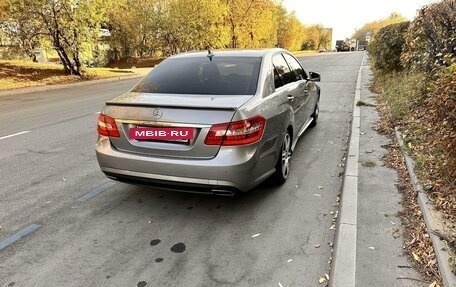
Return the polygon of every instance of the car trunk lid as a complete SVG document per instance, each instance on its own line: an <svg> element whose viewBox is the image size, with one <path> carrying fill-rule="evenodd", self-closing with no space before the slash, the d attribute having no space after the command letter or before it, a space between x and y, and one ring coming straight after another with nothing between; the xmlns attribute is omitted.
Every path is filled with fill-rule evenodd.
<svg viewBox="0 0 456 287"><path fill-rule="evenodd" d="M114 118L120 133L120 137L111 137L110 140L113 147L120 151L149 156L158 156L180 158L209 159L216 156L220 146L211 146L203 144L206 136L212 125L231 121L236 110L253 96L233 96L191 95L169 94L154 94L130 92L106 103L103 114ZM193 128L193 139L181 141L138 140L130 138L130 129L146 127L173 128Z"/></svg>

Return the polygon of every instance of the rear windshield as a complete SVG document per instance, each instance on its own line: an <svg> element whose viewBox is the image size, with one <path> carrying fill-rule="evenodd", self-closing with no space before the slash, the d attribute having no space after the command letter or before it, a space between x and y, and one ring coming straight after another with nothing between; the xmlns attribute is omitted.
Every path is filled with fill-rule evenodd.
<svg viewBox="0 0 456 287"><path fill-rule="evenodd" d="M192 94L213 95L251 95L255 94L258 81L261 57L221 57L213 56L212 61L206 56L203 57L171 58L166 60L156 67L140 82L134 87L133 92L148 93Z"/></svg>

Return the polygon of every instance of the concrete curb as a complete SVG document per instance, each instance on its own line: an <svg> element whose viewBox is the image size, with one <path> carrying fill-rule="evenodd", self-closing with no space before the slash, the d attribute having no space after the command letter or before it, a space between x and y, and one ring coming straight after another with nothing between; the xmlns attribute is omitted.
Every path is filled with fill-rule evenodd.
<svg viewBox="0 0 456 287"><path fill-rule="evenodd" d="M408 154L405 147L400 133L396 127L395 129L395 134L405 161L406 165L414 190L417 194L417 199L426 224L427 231L432 241L434 251L436 255L440 274L441 274L443 283L445 287L456 287L456 275L451 270L448 259L450 258L445 244L432 230L438 230L431 212L432 207L428 200L424 191L414 171L415 164L411 157Z"/></svg>
<svg viewBox="0 0 456 287"><path fill-rule="evenodd" d="M40 86L28 87L15 89L0 91L0 97L5 96L9 96L37 92L55 90L73 87L85 86L90 85L104 83L116 81L121 81L134 79L138 79L143 77L143 75L131 75L133 76L128 76L108 78L104 79L92 80L88 80L79 82L64 84L50 85Z"/></svg>
<svg viewBox="0 0 456 287"><path fill-rule="evenodd" d="M365 55L364 55L358 74L357 78L353 109L353 115L347 160L341 194L340 205L340 209L338 215L338 222L336 227L337 235L336 233L335 247L329 283L329 287L355 286L356 280L356 257L357 235L357 206L358 184L358 171L359 151L360 129L360 108L355 104L360 100L361 88L361 78L362 70L365 60Z"/></svg>

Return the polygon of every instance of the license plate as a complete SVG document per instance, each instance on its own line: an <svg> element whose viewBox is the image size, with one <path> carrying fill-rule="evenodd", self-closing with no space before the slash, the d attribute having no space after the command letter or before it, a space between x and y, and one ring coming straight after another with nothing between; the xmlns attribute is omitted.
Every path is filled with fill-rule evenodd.
<svg viewBox="0 0 456 287"><path fill-rule="evenodd" d="M136 127L134 128L130 128L129 135L131 139L145 141L166 141L187 143L194 138L194 128L176 127Z"/></svg>

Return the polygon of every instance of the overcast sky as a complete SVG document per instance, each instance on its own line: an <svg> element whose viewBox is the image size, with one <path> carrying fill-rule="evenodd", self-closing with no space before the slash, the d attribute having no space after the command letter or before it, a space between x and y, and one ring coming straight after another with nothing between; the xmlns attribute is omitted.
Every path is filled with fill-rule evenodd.
<svg viewBox="0 0 456 287"><path fill-rule="evenodd" d="M362 27L365 23L384 18L388 16L393 12L398 12L412 21L418 9L427 4L434 2L440 2L437 0L284 0L283 2L288 11L295 11L298 18L304 24L322 24L326 27L333 27L333 43L338 39L344 39L351 36L354 32L356 28Z"/></svg>

